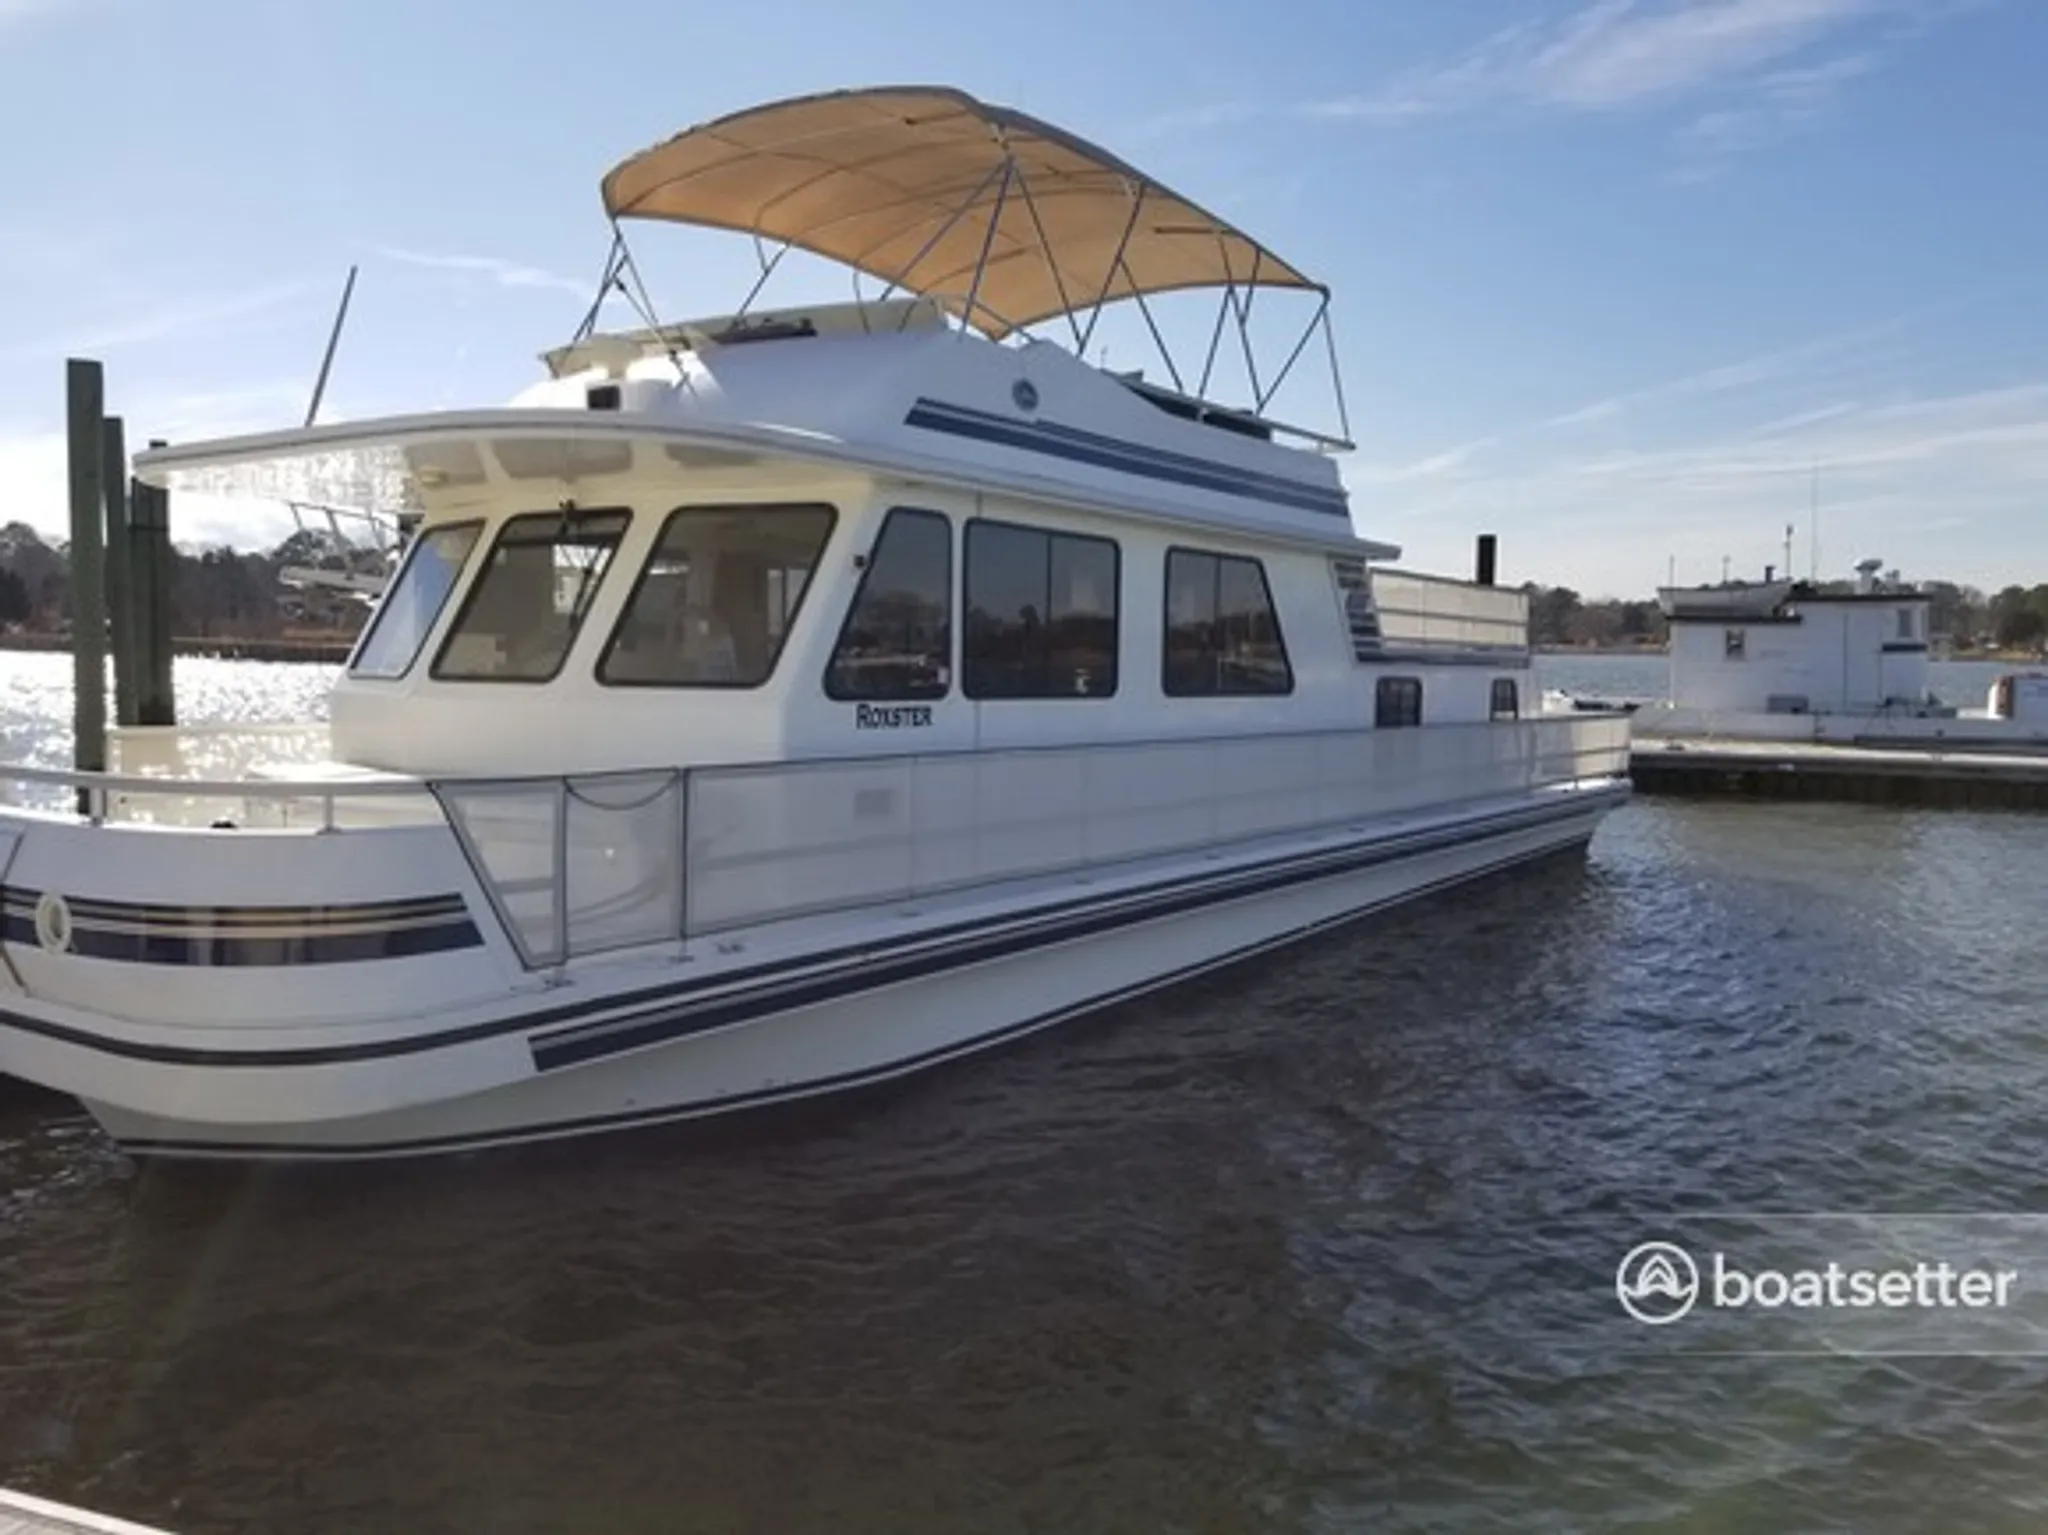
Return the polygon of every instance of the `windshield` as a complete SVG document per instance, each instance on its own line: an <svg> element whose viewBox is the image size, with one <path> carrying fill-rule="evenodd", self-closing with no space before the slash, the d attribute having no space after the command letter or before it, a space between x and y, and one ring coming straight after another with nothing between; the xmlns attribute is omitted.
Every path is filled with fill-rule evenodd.
<svg viewBox="0 0 2048 1535"><path fill-rule="evenodd" d="M396 679L408 673L457 583L482 526L472 522L432 528L417 537L396 580L382 599L350 667L351 676Z"/></svg>
<svg viewBox="0 0 2048 1535"><path fill-rule="evenodd" d="M439 680L545 682L559 673L630 521L630 513L615 510L526 513L505 523L437 656L432 675Z"/></svg>

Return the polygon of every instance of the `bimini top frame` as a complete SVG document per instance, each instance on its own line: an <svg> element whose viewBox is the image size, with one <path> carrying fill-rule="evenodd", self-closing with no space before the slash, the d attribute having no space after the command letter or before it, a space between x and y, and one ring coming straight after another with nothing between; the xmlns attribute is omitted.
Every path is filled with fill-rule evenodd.
<svg viewBox="0 0 2048 1535"><path fill-rule="evenodd" d="M1106 303L1135 299L1180 396L1197 405L1211 377L1225 320L1235 318L1258 415L1265 409L1318 329L1325 335L1343 438L1283 428L1331 447L1351 447L1328 312L1329 291L1241 231L1097 146L1033 117L942 87L887 87L802 97L751 109L692 128L615 166L601 184L616 238L598 298L618 286L659 330L618 223L625 219L657 220L732 230L780 244L735 320L742 319L784 253L795 248L841 263L860 273L938 304L961 322L998 341L1040 322L1065 316L1081 354ZM1224 293L1200 377L1190 391L1145 302L1147 296L1202 287ZM1261 384L1248 330L1253 297L1259 288L1289 288L1319 295L1317 312L1270 383ZM595 325L595 305L578 339Z"/></svg>

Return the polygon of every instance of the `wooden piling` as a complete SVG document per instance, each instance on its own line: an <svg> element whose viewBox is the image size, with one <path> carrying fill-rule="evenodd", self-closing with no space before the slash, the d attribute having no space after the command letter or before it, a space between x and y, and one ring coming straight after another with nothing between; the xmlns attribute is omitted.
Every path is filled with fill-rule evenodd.
<svg viewBox="0 0 2048 1535"><path fill-rule="evenodd" d="M134 607L134 666L137 688L136 723L143 725L175 725L176 711L172 676L174 655L171 581L173 565L170 539L168 491L136 480L132 483L130 513L130 575ZM150 440L153 450L166 445L163 440Z"/></svg>
<svg viewBox="0 0 2048 1535"><path fill-rule="evenodd" d="M108 635L113 658L114 716L118 726L136 725L137 690L131 548L129 481L123 420L117 416L106 418L103 425L103 482L105 498L105 595Z"/></svg>
<svg viewBox="0 0 2048 1535"><path fill-rule="evenodd" d="M101 365L89 359L67 360L67 426L70 492L70 527L69 574L74 681L74 765L79 771L102 772L106 769L105 659L106 648L103 553L105 513L103 423L104 383ZM79 791L80 813L87 813L89 794Z"/></svg>

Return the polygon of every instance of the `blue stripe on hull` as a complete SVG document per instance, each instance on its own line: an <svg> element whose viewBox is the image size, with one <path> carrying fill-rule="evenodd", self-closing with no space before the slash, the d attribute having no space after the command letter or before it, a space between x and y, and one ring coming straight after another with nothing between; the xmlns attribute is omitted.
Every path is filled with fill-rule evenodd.
<svg viewBox="0 0 2048 1535"><path fill-rule="evenodd" d="M1031 911L958 922L883 944L866 941L695 980L596 998L441 1031L367 1043L286 1049L210 1048L118 1039L0 1009L0 1024L119 1057L169 1064L223 1067L296 1067L351 1063L409 1055L565 1024L531 1042L537 1068L554 1069L790 1007L1008 954L1295 883L1546 824L1585 812L1585 805L1566 803L1506 811L1453 827L1376 839L1368 845L1282 857L1229 873L1184 875L1140 890L1065 899Z"/></svg>
<svg viewBox="0 0 2048 1535"><path fill-rule="evenodd" d="M161 966L258 967L377 961L482 946L483 938L459 893L429 897L307 906L198 906L120 901L88 896L64 896L70 920L68 953L94 959ZM18 887L0 887L0 941L30 949L40 947L34 912L44 892Z"/></svg>
<svg viewBox="0 0 2048 1535"><path fill-rule="evenodd" d="M790 1087L752 1090L680 1106L616 1111L513 1130L477 1132L367 1144L312 1146L295 1143L214 1142L197 1140L123 1139L117 1143L130 1155L338 1161L458 1152L654 1126L723 1115L874 1086L1009 1043L1064 1021L1101 1010L1343 926L1384 910L1564 851L1568 844L1560 844L1416 887L1378 902L1368 903L1080 1002L886 1064L816 1079Z"/></svg>
<svg viewBox="0 0 2048 1535"><path fill-rule="evenodd" d="M1424 853L1469 845L1550 818L1547 812L1517 812L1513 820L1452 829L1347 852L1324 853L1227 876L1201 876L1137 898L1117 897L1114 905L1099 901L1084 910L1012 930L969 936L937 950L877 959L840 972L710 1000L642 1019L617 1019L565 1029L531 1042L536 1069L554 1070L749 1021L770 1014L946 972L1278 890L1303 881L1357 872Z"/></svg>
<svg viewBox="0 0 2048 1535"><path fill-rule="evenodd" d="M919 398L905 419L909 426L1006 446L1143 477L1283 504L1318 514L1349 518L1345 493L1285 477L1155 448L1053 422L1026 422L945 402Z"/></svg>

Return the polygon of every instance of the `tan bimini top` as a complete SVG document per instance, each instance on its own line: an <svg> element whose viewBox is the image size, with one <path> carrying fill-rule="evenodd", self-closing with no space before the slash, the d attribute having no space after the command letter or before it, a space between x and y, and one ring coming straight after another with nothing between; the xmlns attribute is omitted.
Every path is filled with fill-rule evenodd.
<svg viewBox="0 0 2048 1535"><path fill-rule="evenodd" d="M942 87L897 87L822 94L749 109L692 129L620 163L603 180L604 203L611 217L665 220L758 234L854 267L964 314L974 293L969 322L995 339L1042 320L1134 295L1234 284L1326 290L1247 236L1106 151L1037 119Z"/></svg>

